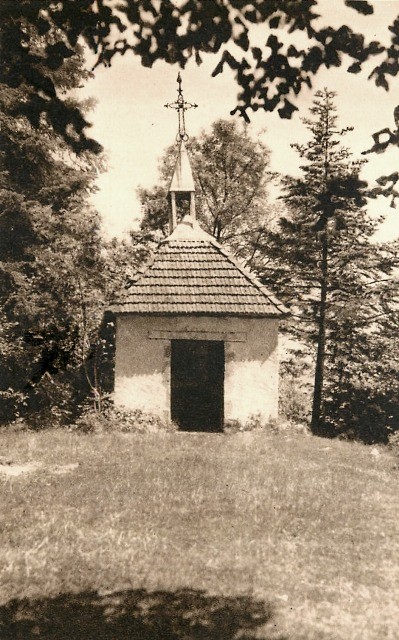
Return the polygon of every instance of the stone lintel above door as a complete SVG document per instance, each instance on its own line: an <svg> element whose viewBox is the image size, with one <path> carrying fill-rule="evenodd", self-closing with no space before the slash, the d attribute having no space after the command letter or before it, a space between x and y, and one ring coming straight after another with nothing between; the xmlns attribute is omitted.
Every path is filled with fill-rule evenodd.
<svg viewBox="0 0 399 640"><path fill-rule="evenodd" d="M149 339L168 340L197 340L212 341L235 342L247 342L247 335L245 332L217 331L185 330L150 330L148 334Z"/></svg>

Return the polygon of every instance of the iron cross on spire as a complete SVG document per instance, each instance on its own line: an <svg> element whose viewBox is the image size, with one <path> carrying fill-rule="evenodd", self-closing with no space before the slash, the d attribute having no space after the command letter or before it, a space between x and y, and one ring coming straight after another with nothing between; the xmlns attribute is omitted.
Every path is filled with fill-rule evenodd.
<svg viewBox="0 0 399 640"><path fill-rule="evenodd" d="M172 108L178 111L178 133L176 137L177 141L188 141L188 135L185 128L185 111L191 108L196 108L199 106L194 103L190 103L185 101L183 96L182 85L182 79L179 71L177 78L178 86L178 99L174 102L163 105L168 108Z"/></svg>

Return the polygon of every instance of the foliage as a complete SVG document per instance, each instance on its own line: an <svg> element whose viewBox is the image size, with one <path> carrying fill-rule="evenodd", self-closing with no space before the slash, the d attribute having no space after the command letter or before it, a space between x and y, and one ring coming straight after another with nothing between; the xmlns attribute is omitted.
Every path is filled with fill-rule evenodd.
<svg viewBox="0 0 399 640"><path fill-rule="evenodd" d="M18 406L17 418L15 422L23 425L27 428L37 430L52 428L63 427L69 424L73 417L75 407L84 400L87 391L83 377L78 375L72 376L62 372L55 376L46 375L34 386L30 392L25 394L23 403Z"/></svg>
<svg viewBox="0 0 399 640"><path fill-rule="evenodd" d="M104 279L106 290L106 298L111 301L117 297L120 293L133 279L136 275L138 270L151 256L157 245L152 233L149 231L132 231L129 238L120 240L116 238L103 243L105 260L104 267Z"/></svg>
<svg viewBox="0 0 399 640"><path fill-rule="evenodd" d="M378 55L378 63L370 74L377 86L388 88L388 77L397 75L399 54L399 19L390 26L391 42L388 48L375 41L367 42L363 34L357 33L346 25L320 27L317 21L320 9L318 0L309 0L305 3L268 1L252 2L232 0L228 3L221 0L177 3L151 0L141 3L131 1L111 4L102 0L65 0L58 2L43 0L27 0L23 2L3 0L1 16L5 35L0 56L3 61L2 81L14 88L26 84L29 89L25 108L33 123L45 114L73 148L95 148L95 143L85 136L86 122L79 111L70 106L60 95L57 86L52 80L52 73L72 57L77 43L81 38L97 56L97 64L109 65L115 55L130 51L139 56L144 66L152 66L158 59L183 67L193 55L199 65L202 53L220 53L213 75L222 72L225 64L232 69L239 89L238 103L234 111L239 111L245 118L249 109L277 110L282 118L290 118L296 108L295 101L303 86L311 86L312 78L321 68L340 67L348 57L348 73L359 73L364 63ZM53 35L40 56L30 40L31 29L44 36ZM365 15L374 13L371 2L347 2L347 6ZM262 48L253 42L253 25L262 25L266 34ZM297 32L306 34L308 41L301 49L293 43ZM67 128L72 125L73 135Z"/></svg>
<svg viewBox="0 0 399 640"><path fill-rule="evenodd" d="M131 410L121 407L117 407L110 401L104 403L102 411L97 411L89 406L74 423L75 428L85 433L119 432L124 433L153 433L162 431L169 432L177 431L177 426L172 422L162 419L158 416L144 412L140 410Z"/></svg>
<svg viewBox="0 0 399 640"><path fill-rule="evenodd" d="M30 126L45 136L46 127L76 153L87 151L97 153L101 151L100 144L86 137L86 129L90 126L85 117L85 109L71 97L70 89L76 87L90 75L81 64L76 65L76 55L79 37L83 24L84 2L67 2L55 3L44 0L28 0L24 2L2 1L0 12L1 20L0 57L2 61L0 76L0 83L6 92L9 117L27 120ZM94 17L93 8L87 7L86 20L90 20L90 15ZM37 180L41 177L38 171Z"/></svg>
<svg viewBox="0 0 399 640"><path fill-rule="evenodd" d="M84 112L53 77L69 65L79 42L85 43L96 56L98 64L110 65L114 56L132 52L140 58L142 65L150 67L159 60L184 67L192 56L200 65L202 54L218 54L218 61L213 72L214 76L224 71L225 65L232 71L238 88L237 106L230 113L238 113L249 122L248 111L262 109L268 112L277 110L281 118L290 118L298 108L296 103L303 87L312 87L312 79L321 69L345 66L348 73L359 74L369 62L377 61L368 76L379 87L389 90L389 80L399 73L399 16L388 26L390 41L386 46L374 40L368 42L364 34L354 31L346 24L322 27L318 21L322 8L319 0L301 2L266 0L251 2L243 0L182 2L150 0L141 3L131 0L121 3L111 3L106 0L63 0L57 3L46 0L3 0L0 6L0 58L2 62L0 82L14 92L13 114L27 116L32 126L39 127L43 119L77 154L87 150L97 153L101 150L99 144L87 135L89 125ZM390 144L398 144L398 132L387 127L375 134L372 151L381 152ZM383 176L376 191L397 198L398 172ZM347 7L365 16L373 15L373 2L345 0ZM265 33L262 46L257 41L257 24ZM38 49L36 35L43 37L44 44ZM298 47L297 35L305 36Z"/></svg>
<svg viewBox="0 0 399 640"><path fill-rule="evenodd" d="M397 344L398 326L398 259L399 245L396 241L388 250L383 246L373 246L377 265L381 256L385 261L385 267L379 275L380 282L375 282L376 272L370 264L365 265L367 276L364 280L364 288L357 293L352 290L350 298L346 298L339 320L332 318L331 327L331 340L336 340L336 345L331 345L327 376L332 378L333 384L328 385L325 401L328 429L349 437L358 437L367 443L386 442L390 434L399 429L399 410L398 405L399 383L399 353ZM356 295L360 296L356 304Z"/></svg>
<svg viewBox="0 0 399 640"><path fill-rule="evenodd" d="M149 251L146 237L132 238L130 242L103 242L99 216L89 204L89 196L94 190L95 177L103 166L99 145L93 141L82 144L76 129L84 136L86 114L92 106L91 101L78 101L73 96L73 91L92 75L86 70L82 46L69 46L68 55L56 54L60 30L53 22L47 30L42 23L30 25L30 18L21 15L31 5L31 16L40 9L40 3L15 3L0 26L2 67L0 74L0 364L0 423L23 417L34 428L70 422L79 413L83 399L90 395L94 406L101 408L102 395L111 389L113 374L113 318L104 319L104 306L124 285L122 275L140 264ZM44 74L48 80L38 98L31 83L22 80L28 69L33 80ZM24 33L21 52L26 67L18 68L15 37ZM54 105L45 91L51 86ZM74 113L75 125L70 124L68 113Z"/></svg>
<svg viewBox="0 0 399 640"><path fill-rule="evenodd" d="M298 414L294 414L292 418L287 418L282 410L280 419L271 418L266 421L258 414L253 414L244 422L237 419L232 419L225 422L223 426L223 432L227 435L258 433L266 437L271 434L289 437L300 434L308 435L310 433L306 424L300 421Z"/></svg>
<svg viewBox="0 0 399 640"><path fill-rule="evenodd" d="M267 204L267 187L272 175L267 169L269 161L269 151L260 141L251 139L245 128L232 121L218 120L213 123L209 132L204 131L197 137L193 137L187 144L196 190L196 214L204 229L220 242L227 242L237 255L249 258L247 251L249 238L258 238L259 230L272 216ZM158 185L152 189L140 189L139 194L144 214L142 224L142 230L160 230L164 235L168 235L168 207L167 203L168 189L176 156L176 146L171 146L165 152L160 163L160 179ZM180 212L185 210L182 202Z"/></svg>
<svg viewBox="0 0 399 640"><path fill-rule="evenodd" d="M87 371L87 362L92 355L101 319L104 300L103 258L99 215L88 205L88 196L93 189L94 178L102 162L87 150L78 158L68 147L59 131L45 115L33 126L26 114L15 110L16 103L29 101L29 87L21 84L12 88L2 83L0 95L0 276L1 366L0 389L0 421L8 420L16 416L25 416L35 428L45 425L50 421L62 423L71 417L72 399L79 403L79 394L95 386ZM51 78L60 91L67 93L87 78L81 47L77 48L63 66L52 69ZM39 58L43 54L54 33L48 33L45 38L31 30L28 37ZM79 104L69 98L69 104L84 111L91 105L86 103Z"/></svg>
<svg viewBox="0 0 399 640"><path fill-rule="evenodd" d="M399 430L393 433L388 437L388 441L389 447L395 451L395 452L399 453Z"/></svg>
<svg viewBox="0 0 399 640"><path fill-rule="evenodd" d="M371 441L386 440L389 429L397 427L394 399L398 392L399 355L395 344L397 325L395 320L399 299L396 271L399 265L398 243L384 244L373 243L372 239L380 221L369 216L365 207L365 185L359 178L360 163L352 161L349 151L340 143L344 131L338 130L332 91L317 92L311 112L314 118L305 121L311 133L311 140L305 145L294 145L303 161L301 178L286 178L284 198L288 213L279 221L276 231L270 232L258 260L258 269L266 283L283 297L293 312L292 335L316 361L312 419L312 430L318 433L345 434Z"/></svg>
<svg viewBox="0 0 399 640"><path fill-rule="evenodd" d="M269 425L265 425L262 420L259 414L255 415L251 415L245 422L243 422L237 419L231 419L226 421L223 426L223 433L230 435L238 433L242 433L256 431L264 429L267 429Z"/></svg>
<svg viewBox="0 0 399 640"><path fill-rule="evenodd" d="M86 70L82 46L69 44L68 55L56 45L61 32L53 22L47 29L40 21L34 27L22 13L31 5L31 16L40 10L40 3L25 2L11 8L0 28L3 36L0 45L4 63L0 77L0 317L0 422L23 416L34 428L66 423L77 417L85 398L90 394L94 407L101 408L102 394L110 391L113 377L113 318L104 315L104 307L126 283L128 268L135 269L149 253L147 236L132 237L130 242L103 242L99 215L89 204L89 195L95 190L94 181L103 164L99 145L93 141L82 143L76 130L77 126L83 137L87 122L83 118L92 106L91 101L76 101L72 92L92 75ZM22 81L25 70L16 68L15 36L24 32L22 55L34 79L46 73L47 82L37 103L31 83ZM43 97L51 84L55 104ZM68 121L70 111L76 116L74 127ZM9 50L3 51L8 42Z"/></svg>
<svg viewBox="0 0 399 640"><path fill-rule="evenodd" d="M308 360L304 359L300 349L292 350L291 355L280 363L279 400L279 415L281 419L293 424L304 425L308 426L310 423L310 412L312 389L309 373L310 366Z"/></svg>

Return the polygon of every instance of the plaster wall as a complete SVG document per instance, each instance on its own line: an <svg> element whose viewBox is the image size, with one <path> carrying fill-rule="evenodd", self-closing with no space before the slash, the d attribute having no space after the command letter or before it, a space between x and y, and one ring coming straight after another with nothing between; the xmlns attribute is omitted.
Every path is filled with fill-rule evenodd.
<svg viewBox="0 0 399 640"><path fill-rule="evenodd" d="M277 416L278 408L278 320L265 318L176 317L140 316L126 314L117 316L115 379L115 404L151 413L170 419L170 339L224 340L225 344L225 366L224 409L225 421L237 419L244 422L258 413L264 421Z"/></svg>

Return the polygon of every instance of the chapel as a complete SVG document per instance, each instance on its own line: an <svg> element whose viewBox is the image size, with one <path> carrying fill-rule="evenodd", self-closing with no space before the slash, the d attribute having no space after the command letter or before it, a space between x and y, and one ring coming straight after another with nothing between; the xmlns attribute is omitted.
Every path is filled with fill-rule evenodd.
<svg viewBox="0 0 399 640"><path fill-rule="evenodd" d="M279 368L278 355L279 324L288 310L250 272L243 268L215 238L204 231L196 219L195 206L195 184L185 143L187 136L179 113L179 129L175 167L169 187L169 236L161 242L145 270L139 273L123 295L112 306L116 321L115 381L114 400L116 406L140 410L175 422L180 429L191 431L220 431L227 422L238 421L243 424L257 417L263 422L277 417ZM180 218L178 205L182 198L188 198L189 213ZM185 105L180 84L177 105Z"/></svg>

